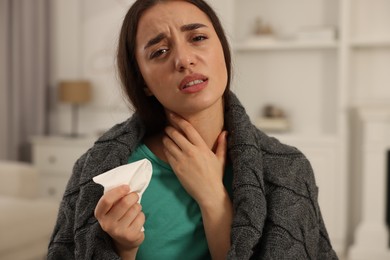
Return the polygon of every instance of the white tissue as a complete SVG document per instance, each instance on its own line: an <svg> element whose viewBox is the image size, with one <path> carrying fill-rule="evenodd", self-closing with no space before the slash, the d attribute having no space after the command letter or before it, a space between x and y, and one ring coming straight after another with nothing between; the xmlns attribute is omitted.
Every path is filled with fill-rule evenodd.
<svg viewBox="0 0 390 260"><path fill-rule="evenodd" d="M152 174L152 166L151 162L147 159L143 159L138 161L125 165L120 166L99 175L94 177L93 181L103 186L104 188L104 193L112 189L122 185L129 185L130 189L130 192L137 192L139 196L138 204L140 203L143 194L150 182ZM144 232L144 227L142 227L141 231Z"/></svg>
<svg viewBox="0 0 390 260"><path fill-rule="evenodd" d="M143 159L138 161L128 164L120 166L94 177L93 180L96 183L101 184L104 188L104 193L112 189L122 185L126 184L130 186L130 192L137 192L139 196L138 204L140 203L142 195L146 189L150 182L152 174L152 166L151 162L147 159Z"/></svg>

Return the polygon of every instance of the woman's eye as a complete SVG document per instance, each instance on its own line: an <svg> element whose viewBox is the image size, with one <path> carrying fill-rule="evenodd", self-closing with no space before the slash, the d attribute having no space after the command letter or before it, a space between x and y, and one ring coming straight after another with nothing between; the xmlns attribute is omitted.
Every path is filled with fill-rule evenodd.
<svg viewBox="0 0 390 260"><path fill-rule="evenodd" d="M151 59L159 57L169 51L167 50L169 49L158 49L157 51L153 52L150 56Z"/></svg>
<svg viewBox="0 0 390 260"><path fill-rule="evenodd" d="M207 39L207 37L202 35L199 35L195 37L192 39L194 42L202 41Z"/></svg>

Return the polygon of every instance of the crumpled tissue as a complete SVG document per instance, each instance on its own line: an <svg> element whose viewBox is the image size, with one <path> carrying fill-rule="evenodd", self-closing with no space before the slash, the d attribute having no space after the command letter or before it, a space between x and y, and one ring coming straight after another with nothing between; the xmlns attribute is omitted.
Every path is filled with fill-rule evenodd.
<svg viewBox="0 0 390 260"><path fill-rule="evenodd" d="M130 186L130 192L137 192L139 196L138 204L140 203L143 194L150 182L152 175L152 166L151 162L147 159L144 159L128 164L117 167L99 175L94 177L93 181L103 186L104 188L104 193L112 189L122 185L126 184ZM141 231L144 231L144 227L142 227Z"/></svg>
<svg viewBox="0 0 390 260"><path fill-rule="evenodd" d="M140 203L142 195L148 186L150 182L152 174L152 166L151 162L147 159L144 159L128 164L117 167L99 175L94 177L93 181L103 186L104 188L104 193L112 189L122 185L126 184L130 186L130 192L137 192L139 196L139 200L138 203Z"/></svg>

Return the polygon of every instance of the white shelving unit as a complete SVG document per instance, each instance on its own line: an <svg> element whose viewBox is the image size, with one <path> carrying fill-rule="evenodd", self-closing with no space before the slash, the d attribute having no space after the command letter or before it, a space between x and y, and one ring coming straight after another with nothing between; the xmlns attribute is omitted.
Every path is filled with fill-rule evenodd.
<svg viewBox="0 0 390 260"><path fill-rule="evenodd" d="M358 193L361 183L359 174L351 169L349 163L350 137L355 129L349 126L350 111L360 107L390 103L390 0L384 0L227 0L209 0L220 15L230 37L233 51L234 72L233 89L245 106L254 123L259 116L263 107L268 104L274 104L284 109L292 126L288 133L269 133L286 143L296 146L304 152L312 163L320 190L319 199L325 221L334 247L341 257L348 251L348 247L353 241L355 230L360 220ZM297 36L302 29L321 28L335 28L336 37L327 39L321 37L297 40ZM255 22L258 17L273 28L273 35L264 37L255 37L253 33Z"/></svg>
<svg viewBox="0 0 390 260"><path fill-rule="evenodd" d="M340 100L338 79L340 60L340 39L325 39L298 40L293 37L303 28L310 28L322 26L330 26L339 30L339 1L331 0L323 1L298 0L292 1L272 0L247 0L245 1L233 1L234 9L234 15L233 48L235 56L235 89L241 99L247 106L248 113L254 121L260 115L262 107L268 104L272 104L282 107L286 112L292 124L292 131L289 135L305 136L309 135L318 137L338 134L337 120L334 116L337 112ZM274 38L257 38L252 34L257 16L270 25L274 31Z"/></svg>
<svg viewBox="0 0 390 260"><path fill-rule="evenodd" d="M345 101L342 94L345 88L340 79L346 72L341 70L346 58L343 52L343 44L341 18L342 8L340 1L330 0L313 1L307 0L296 0L292 1L272 0L248 1L234 1L234 29L233 46L235 62L235 89L253 121L261 115L262 108L269 103L283 108L291 123L291 130L284 134L269 133L283 142L297 147L304 152L312 164L320 191L319 201L327 228L334 247L339 255L343 255L346 238L346 217L345 167L341 159L346 150L346 144L342 137L345 130L345 113L341 113ZM333 27L338 37L326 39L300 39L294 36L306 28L322 27ZM274 29L274 39L253 37L252 29L258 16Z"/></svg>
<svg viewBox="0 0 390 260"><path fill-rule="evenodd" d="M333 40L325 41L302 41L304 40L298 41L287 41L271 39L257 39L255 38L233 45L233 50L236 52L261 51L295 50L312 50L333 49L337 49L337 42Z"/></svg>
<svg viewBox="0 0 390 260"><path fill-rule="evenodd" d="M381 260L390 259L389 236L389 229L385 227L384 202L385 194L378 193L387 189L380 181L386 178L386 174L381 167L385 168L386 162L380 159L386 155L376 151L387 143L387 138L381 135L383 130L377 126L386 125L387 116L382 118L375 114L366 117L367 112L377 107L381 114L390 103L390 0L347 0L351 11L349 17L350 29L349 33L350 41L348 46L349 56L348 71L349 102L351 107L359 116L361 122L353 127L360 130L351 144L358 151L353 154L358 166L352 165L350 174L351 196L350 203L353 207L350 214L352 220L349 229L354 242L349 249L349 260L376 259ZM367 217L370 213L374 216L375 222ZM370 146L374 140L378 142L376 146ZM371 182L367 179L373 179L374 185L370 186Z"/></svg>

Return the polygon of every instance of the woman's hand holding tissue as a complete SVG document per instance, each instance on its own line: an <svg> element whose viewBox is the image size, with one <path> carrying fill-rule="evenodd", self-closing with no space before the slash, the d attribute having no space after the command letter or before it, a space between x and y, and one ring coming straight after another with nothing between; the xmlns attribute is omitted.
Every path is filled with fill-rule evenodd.
<svg viewBox="0 0 390 260"><path fill-rule="evenodd" d="M128 185L123 185L106 192L100 199L95 209L95 216L99 222L103 230L109 234L112 238L114 240L117 251L122 258L123 259L135 259L138 248L144 240L144 232L141 230L145 222L145 216L142 211L142 206L138 203L139 195L135 192L129 193L130 189Z"/></svg>

